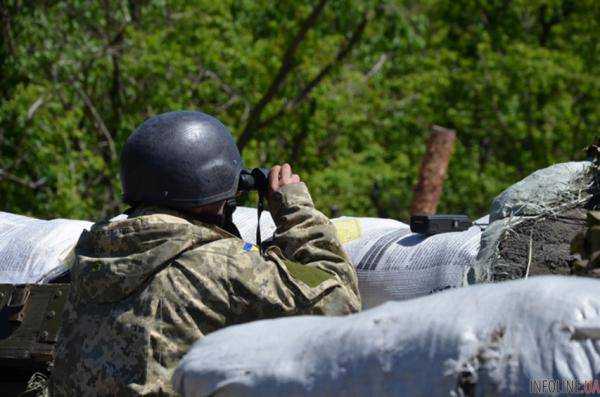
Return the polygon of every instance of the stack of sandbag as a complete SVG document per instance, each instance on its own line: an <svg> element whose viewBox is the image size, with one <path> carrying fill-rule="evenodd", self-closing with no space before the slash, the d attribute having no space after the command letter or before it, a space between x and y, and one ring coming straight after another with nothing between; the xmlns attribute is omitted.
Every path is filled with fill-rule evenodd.
<svg viewBox="0 0 600 397"><path fill-rule="evenodd" d="M490 224L482 236L481 247L474 272L476 281L483 282L516 279L531 275L550 274L570 274L570 263L573 259L570 248L571 240L585 228L587 210L596 204L597 199L600 198L598 182L598 167L591 161L582 161L557 164L537 171L510 187L493 200L490 215Z"/></svg>
<svg viewBox="0 0 600 397"><path fill-rule="evenodd" d="M463 232L426 236L411 233L408 225L392 219L341 217L333 220L342 244L356 268L364 307L371 307L389 300L409 299L445 289L466 285L466 273L474 264L478 251L481 232L478 226ZM70 264L67 259L83 230L91 226L90 222L59 219L48 221L0 212L0 283L20 283L45 282L65 272ZM245 240L254 243L257 221L255 208L239 207L234 214L234 220ZM276 227L269 213L265 212L261 218L262 237L268 240L272 235ZM116 219L121 219L127 215L119 215Z"/></svg>
<svg viewBox="0 0 600 397"><path fill-rule="evenodd" d="M429 236L411 233L409 225L390 219L359 217L342 217L332 219L343 247L356 267L363 306L368 308L390 300L401 300L420 296L446 289L460 287L466 285L469 271L474 266L479 249L481 230L478 225L462 232L447 233ZM257 223L256 209L241 207L235 211L233 220L245 240L254 243ZM269 213L265 211L261 217L261 235L265 240L271 237L275 229L275 225ZM487 216L475 222L479 224L487 224Z"/></svg>
<svg viewBox="0 0 600 397"><path fill-rule="evenodd" d="M18 284L43 282L51 278L54 271L58 270L72 258L73 248L78 240L81 232L91 226L91 222L62 219L56 219L48 221L13 214L0 211L0 283Z"/></svg>
<svg viewBox="0 0 600 397"><path fill-rule="evenodd" d="M561 391L573 394L580 390L600 389L598 378L600 368L600 279L546 276L497 284L486 284L453 290L408 301L390 303L347 317L329 317L306 316L259 321L227 328L208 335L196 343L179 364L172 381L176 390L186 397L221 395L258 396L321 396L344 395L360 396L507 395L550 394Z"/></svg>

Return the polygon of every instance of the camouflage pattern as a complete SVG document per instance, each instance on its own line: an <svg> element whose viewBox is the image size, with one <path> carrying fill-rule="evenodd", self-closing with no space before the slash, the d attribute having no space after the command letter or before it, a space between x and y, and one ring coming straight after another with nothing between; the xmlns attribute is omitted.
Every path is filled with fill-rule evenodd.
<svg viewBox="0 0 600 397"><path fill-rule="evenodd" d="M198 222L181 213L162 208L141 208L124 220L96 224L80 238L77 248L77 260L72 270L72 286L57 347L52 382L53 395L174 395L170 382L172 372L192 344L204 335L229 325L260 319L301 314L342 315L359 311L361 306L355 271L337 239L334 226L324 215L315 209L306 186L301 183L283 186L275 195L271 210L277 226L273 243L262 256L255 247L215 226Z"/></svg>
<svg viewBox="0 0 600 397"><path fill-rule="evenodd" d="M571 265L571 272L576 275L598 278L600 278L600 211L589 211L587 217L587 230L576 236L571 245L571 248L574 255L574 259Z"/></svg>

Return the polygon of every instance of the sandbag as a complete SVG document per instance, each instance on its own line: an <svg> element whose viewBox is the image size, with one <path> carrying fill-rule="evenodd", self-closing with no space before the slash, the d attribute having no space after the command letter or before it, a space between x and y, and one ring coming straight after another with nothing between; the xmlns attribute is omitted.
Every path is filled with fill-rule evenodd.
<svg viewBox="0 0 600 397"><path fill-rule="evenodd" d="M473 273L476 282L494 282L522 278L530 275L549 274L569 274L572 257L570 250L570 244L574 237L584 229L587 208L594 205L600 197L600 186L598 182L598 165L589 161L582 161L557 164L537 171L507 189L493 200L490 212L490 225L482 235L481 246Z"/></svg>
<svg viewBox="0 0 600 397"><path fill-rule="evenodd" d="M447 289L461 287L468 284L468 273L474 264L479 249L481 230L479 226L474 226L463 232L446 233L429 236L412 233L407 224L400 227L384 226L367 228L353 240L344 242L344 247L355 265L364 308L369 308L390 300L402 300L421 296ZM353 223L362 226L369 222L377 223L381 220L365 218L338 218L333 221L339 231L349 227ZM486 217L477 222L486 223Z"/></svg>
<svg viewBox="0 0 600 397"><path fill-rule="evenodd" d="M91 222L62 219L56 219L48 221L2 212L0 212L0 283L21 284L42 282L46 280L45 276L65 263L84 229L89 229Z"/></svg>
<svg viewBox="0 0 600 397"><path fill-rule="evenodd" d="M475 264L480 245L481 227L476 225L463 232L446 233L430 236L412 233L408 224L390 219L359 217L340 217L331 220L336 227L338 236L356 269L364 308L370 308L387 301L408 299L450 288L462 287L469 283L469 272ZM256 209L241 207L236 210L233 219L244 240L255 243L255 233L257 222ZM269 213L265 211L261 217L261 232L264 239L270 238L275 230L275 225ZM488 223L488 216L475 221L479 225Z"/></svg>
<svg viewBox="0 0 600 397"><path fill-rule="evenodd" d="M591 196L589 190L592 185L595 165L589 161L580 161L555 164L546 168L538 170L505 190L493 200L490 211L490 222L512 216L533 216L550 211L558 211L564 206L571 207L579 203L583 204L589 200Z"/></svg>
<svg viewBox="0 0 600 397"><path fill-rule="evenodd" d="M600 367L600 281L586 278L542 276L531 279L461 288L403 302L391 302L373 309L345 317L306 316L259 321L227 328L208 335L196 343L181 361L172 379L175 389L185 397L216 396L323 396L340 395L347 396L526 395L546 380L564 381L563 385L588 382L599 376Z"/></svg>
<svg viewBox="0 0 600 397"><path fill-rule="evenodd" d="M461 287L466 284L466 274L474 264L478 252L481 230L476 226L462 232L426 236L411 233L408 225L391 219L348 217L332 219L343 246L356 268L364 307L372 307L389 300L407 299L449 288ZM2 212L0 219L0 237L5 236L0 243L0 258L4 258L0 281L6 283L48 281L68 270L69 263L65 263L65 258L75 245L82 230L91 227L91 222L75 221L60 219L45 221ZM256 208L239 207L234 214L233 220L238 227L244 240L254 243L257 223ZM265 211L261 218L262 235L265 240L271 238L276 227L269 213ZM122 219L127 216L122 214L112 220ZM483 219L478 222L487 222Z"/></svg>

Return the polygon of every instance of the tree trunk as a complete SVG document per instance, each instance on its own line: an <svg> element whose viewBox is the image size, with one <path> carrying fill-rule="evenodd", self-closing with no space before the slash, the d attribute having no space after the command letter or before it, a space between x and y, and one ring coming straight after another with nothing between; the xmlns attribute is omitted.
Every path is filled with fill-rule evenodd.
<svg viewBox="0 0 600 397"><path fill-rule="evenodd" d="M414 194L411 206L411 214L435 214L443 188L443 185L447 170L450 158L453 152L456 135L455 131L434 125L431 129L431 134L428 140L426 152L423 158L420 171L419 181L413 190Z"/></svg>

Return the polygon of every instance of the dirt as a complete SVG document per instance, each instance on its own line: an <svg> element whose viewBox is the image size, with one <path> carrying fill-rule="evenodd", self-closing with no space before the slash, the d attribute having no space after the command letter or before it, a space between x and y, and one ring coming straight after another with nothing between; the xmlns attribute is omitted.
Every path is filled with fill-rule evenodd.
<svg viewBox="0 0 600 397"><path fill-rule="evenodd" d="M548 274L563 275L570 274L569 262L573 259L570 250L570 244L576 234L585 229L586 219L586 208L576 208L555 216L548 216L544 218L534 220L530 219L519 224L504 236L499 245L499 253L502 258L499 262L503 264L497 268L493 269L493 281L499 281L522 278L526 275L531 240L532 258L528 276Z"/></svg>

